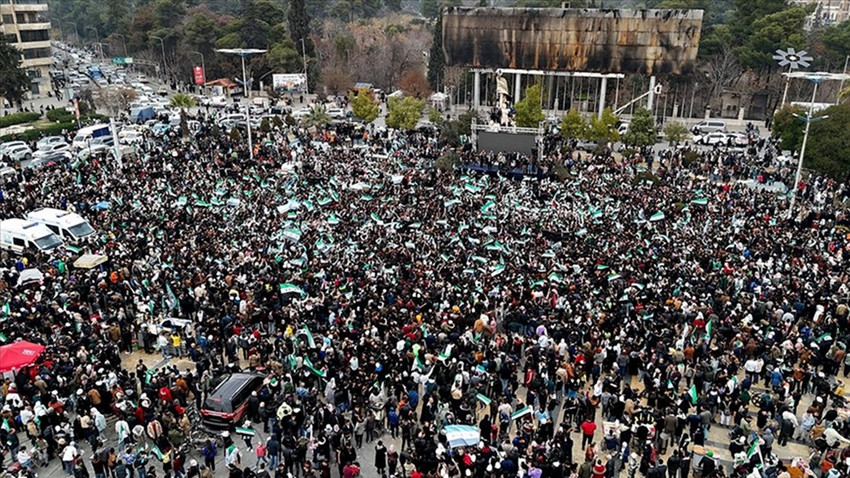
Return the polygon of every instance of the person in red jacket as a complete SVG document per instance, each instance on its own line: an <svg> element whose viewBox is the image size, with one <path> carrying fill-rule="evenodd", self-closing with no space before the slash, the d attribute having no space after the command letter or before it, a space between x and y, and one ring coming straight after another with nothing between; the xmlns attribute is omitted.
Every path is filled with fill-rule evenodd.
<svg viewBox="0 0 850 478"><path fill-rule="evenodd" d="M595 432L597 425L593 421L589 420L585 420L580 426L583 435L582 440L582 448L586 448L588 444L592 444Z"/></svg>

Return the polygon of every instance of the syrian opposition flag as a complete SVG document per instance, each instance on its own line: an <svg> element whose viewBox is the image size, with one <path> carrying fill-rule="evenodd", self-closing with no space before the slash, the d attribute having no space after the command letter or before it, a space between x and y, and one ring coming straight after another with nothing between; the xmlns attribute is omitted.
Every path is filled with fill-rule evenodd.
<svg viewBox="0 0 850 478"><path fill-rule="evenodd" d="M313 336L311 332L305 324L302 330L304 334L307 338L307 341L310 348L315 348L316 344Z"/></svg>
<svg viewBox="0 0 850 478"><path fill-rule="evenodd" d="M489 406L491 404L492 400L484 395L479 393L480 394L476 394L476 398L477 400L482 402L485 406Z"/></svg>
<svg viewBox="0 0 850 478"><path fill-rule="evenodd" d="M502 273L506 268L507 267L503 264L497 264L491 268L491 272L490 273L491 277L495 277Z"/></svg>
<svg viewBox="0 0 850 478"><path fill-rule="evenodd" d="M236 427L235 432L242 435L253 436L256 434L255 430L251 428L241 427Z"/></svg>
<svg viewBox="0 0 850 478"><path fill-rule="evenodd" d="M621 278L621 275L615 272L611 272L607 277L608 281L612 281Z"/></svg>
<svg viewBox="0 0 850 478"><path fill-rule="evenodd" d="M451 353L453 348L453 344L448 344L444 352L440 353L437 360L444 361L451 357Z"/></svg>
<svg viewBox="0 0 850 478"><path fill-rule="evenodd" d="M660 211L651 216L648 221L655 222L660 221L666 218L664 212Z"/></svg>
<svg viewBox="0 0 850 478"><path fill-rule="evenodd" d="M561 283L562 281L562 276L556 272L552 272L548 277L548 280L552 282Z"/></svg>
<svg viewBox="0 0 850 478"><path fill-rule="evenodd" d="M691 201L691 204L703 206L707 205L708 201L708 199L706 198L698 198L700 199L695 199Z"/></svg>
<svg viewBox="0 0 850 478"><path fill-rule="evenodd" d="M476 446L480 441L480 432L477 427L469 425L448 425L443 429L450 447L454 448L464 446Z"/></svg>
<svg viewBox="0 0 850 478"><path fill-rule="evenodd" d="M527 405L521 409L511 414L511 420L517 420L523 417L523 416L531 414L533 412L532 407Z"/></svg>
<svg viewBox="0 0 850 478"><path fill-rule="evenodd" d="M157 445L153 444L151 448L152 451L157 458L161 461L162 461L163 457L163 455L161 451Z"/></svg>
<svg viewBox="0 0 850 478"><path fill-rule="evenodd" d="M294 284L288 283L284 283L279 286L280 294L297 294L303 296L305 295L302 289Z"/></svg>
<svg viewBox="0 0 850 478"><path fill-rule="evenodd" d="M303 361L304 365L313 373L322 378L326 377L327 373L325 371L315 368L311 361L310 362L309 358L305 357Z"/></svg>
<svg viewBox="0 0 850 478"><path fill-rule="evenodd" d="M286 238L291 240L295 242L299 242L301 238L302 234L301 230L296 228L288 228L283 231L283 236Z"/></svg>
<svg viewBox="0 0 850 478"><path fill-rule="evenodd" d="M335 214L331 214L327 221L329 225L335 225L339 223L339 220Z"/></svg>
<svg viewBox="0 0 850 478"><path fill-rule="evenodd" d="M490 211L491 209L495 207L495 202L492 200L488 200L480 209L481 214L482 213L486 213Z"/></svg>
<svg viewBox="0 0 850 478"><path fill-rule="evenodd" d="M383 222L379 216L375 213L374 212L370 214L370 218L375 222L378 224L383 224Z"/></svg>
<svg viewBox="0 0 850 478"><path fill-rule="evenodd" d="M688 392L691 399L693 405L696 405L698 401L698 396L697 391L695 385L692 385L689 390Z"/></svg>

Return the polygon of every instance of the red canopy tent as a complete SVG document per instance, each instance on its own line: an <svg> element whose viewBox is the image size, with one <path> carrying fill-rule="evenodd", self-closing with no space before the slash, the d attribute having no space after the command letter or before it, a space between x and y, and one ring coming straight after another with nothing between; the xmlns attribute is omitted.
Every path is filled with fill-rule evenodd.
<svg viewBox="0 0 850 478"><path fill-rule="evenodd" d="M8 345L0 346L0 372L5 372L19 369L34 363L44 350L44 346L25 341L19 341Z"/></svg>

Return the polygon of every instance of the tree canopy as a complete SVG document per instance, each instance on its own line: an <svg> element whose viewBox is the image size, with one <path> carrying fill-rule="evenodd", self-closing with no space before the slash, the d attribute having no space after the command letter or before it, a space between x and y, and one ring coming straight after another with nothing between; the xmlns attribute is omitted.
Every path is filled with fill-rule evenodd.
<svg viewBox="0 0 850 478"><path fill-rule="evenodd" d="M414 130L421 116L426 103L425 100L418 99L411 97L398 98L394 97L388 100L388 104L389 112L386 119L386 123L388 127L401 130Z"/></svg>
<svg viewBox="0 0 850 478"><path fill-rule="evenodd" d="M0 95L12 104L21 105L27 91L29 91L30 81L25 71L21 66L21 54L18 49L6 42L5 38L0 35Z"/></svg>
<svg viewBox="0 0 850 478"><path fill-rule="evenodd" d="M524 97L515 105L516 114L515 116L517 126L535 128L539 126L539 123L545 119L541 104L541 86L538 84L526 88Z"/></svg>

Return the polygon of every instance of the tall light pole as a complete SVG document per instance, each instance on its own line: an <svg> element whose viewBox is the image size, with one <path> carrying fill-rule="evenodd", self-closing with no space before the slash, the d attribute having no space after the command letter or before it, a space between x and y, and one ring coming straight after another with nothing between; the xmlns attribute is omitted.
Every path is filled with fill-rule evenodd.
<svg viewBox="0 0 850 478"><path fill-rule="evenodd" d="M161 47L163 66L162 72L164 76L165 75L167 66L166 65L166 59L164 45L164 39L158 36L151 35L148 37L154 39L159 40L160 44L161 42Z"/></svg>
<svg viewBox="0 0 850 478"><path fill-rule="evenodd" d="M106 45L102 42L95 42L94 45L97 45L100 55L99 54L102 63L104 59L104 53L103 46Z"/></svg>
<svg viewBox="0 0 850 478"><path fill-rule="evenodd" d="M96 40L96 42L99 42L99 36L96 27L91 26L87 26L85 30L93 30L95 34Z"/></svg>
<svg viewBox="0 0 850 478"><path fill-rule="evenodd" d="M789 206L789 218L793 217L793 213L796 202L797 190L801 180L802 168L804 160L806 147L811 124L827 118L825 115L817 118L812 117L814 109L817 91L820 83L827 80L847 80L848 74L837 74L821 72L815 73L801 73L787 73L788 81L792 78L801 77L813 82L814 86L812 96L806 117L795 115L798 118L806 122L803 140L801 147L795 176L791 191L791 198Z"/></svg>
<svg viewBox="0 0 850 478"><path fill-rule="evenodd" d="M307 62L305 42L304 38L301 38L300 42L302 47L302 56L305 79L304 89L305 87L305 95L309 95L309 88L307 78L308 73L307 66Z"/></svg>
<svg viewBox="0 0 850 478"><path fill-rule="evenodd" d="M236 54L241 58L242 74L243 78L242 82L243 88L243 92L247 93L249 86L246 73L245 58L249 55L266 53L267 50L257 49L217 49L216 51L220 53L231 54ZM249 156L253 161L252 133L251 131L250 112L250 105L246 103L246 118L248 142ZM247 99L247 94L242 95Z"/></svg>
<svg viewBox="0 0 850 478"><path fill-rule="evenodd" d="M201 52L197 51L191 51L187 53L199 55L201 59L201 65L203 76L203 83L201 86L204 92L205 91L206 75L204 56Z"/></svg>
<svg viewBox="0 0 850 478"><path fill-rule="evenodd" d="M77 28L77 23L75 22L69 22L71 21L65 23L70 24L74 26L75 39L78 45L80 41Z"/></svg>
<svg viewBox="0 0 850 478"><path fill-rule="evenodd" d="M792 71L800 68L801 67L805 68L808 67L813 59L811 56L807 56L807 52L804 50L798 52L793 48L789 48L786 50L776 50L775 54L772 58L778 61L779 66L782 67L788 66L788 74L780 108L784 108L786 102L790 81L790 75Z"/></svg>
<svg viewBox="0 0 850 478"><path fill-rule="evenodd" d="M126 59L128 56L127 48L126 44L126 40L124 35L119 33L114 33L114 35L119 37L122 39L123 51Z"/></svg>

